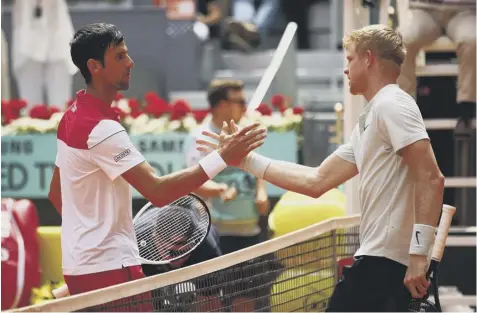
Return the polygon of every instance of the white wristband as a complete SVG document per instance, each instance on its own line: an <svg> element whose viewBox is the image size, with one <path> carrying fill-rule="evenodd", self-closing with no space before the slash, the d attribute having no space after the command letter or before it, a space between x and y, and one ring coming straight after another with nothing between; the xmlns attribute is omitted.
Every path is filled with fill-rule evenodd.
<svg viewBox="0 0 477 313"><path fill-rule="evenodd" d="M420 224L415 224L413 229L410 247L409 254L416 255L424 255L428 256L434 244L436 228L428 225Z"/></svg>
<svg viewBox="0 0 477 313"><path fill-rule="evenodd" d="M273 160L271 159L256 153L252 152L246 157L244 164L243 169L248 172L257 177L258 178L263 179L266 170Z"/></svg>
<svg viewBox="0 0 477 313"><path fill-rule="evenodd" d="M199 164L210 179L212 179L219 173L227 167L227 165L225 162L216 150L214 150L202 159L199 162Z"/></svg>

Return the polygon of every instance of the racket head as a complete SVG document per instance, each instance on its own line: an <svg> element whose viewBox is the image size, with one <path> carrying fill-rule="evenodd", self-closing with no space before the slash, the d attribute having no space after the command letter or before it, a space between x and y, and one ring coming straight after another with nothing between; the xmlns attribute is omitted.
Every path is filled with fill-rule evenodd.
<svg viewBox="0 0 477 313"><path fill-rule="evenodd" d="M412 299L408 307L408 312L441 312L436 306L435 304L426 299Z"/></svg>
<svg viewBox="0 0 477 313"><path fill-rule="evenodd" d="M137 213L133 220L133 224L141 262L143 264L161 265L168 264L181 259L187 256L199 246L205 239L210 231L211 223L211 218L210 213L204 201L193 194L189 194L176 200L168 205L159 208L149 202Z"/></svg>

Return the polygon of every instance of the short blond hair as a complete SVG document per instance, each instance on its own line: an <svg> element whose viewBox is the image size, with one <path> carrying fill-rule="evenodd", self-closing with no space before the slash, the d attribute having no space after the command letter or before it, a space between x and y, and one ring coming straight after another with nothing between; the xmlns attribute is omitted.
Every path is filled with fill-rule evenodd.
<svg viewBox="0 0 477 313"><path fill-rule="evenodd" d="M401 33L388 26L381 24L374 25L371 25L355 30L350 33L345 35L343 39L343 47L345 48L354 43L357 54L361 54L368 50L374 53L380 57L391 61L400 67L404 61L406 54L406 50L403 43L403 39Z"/></svg>

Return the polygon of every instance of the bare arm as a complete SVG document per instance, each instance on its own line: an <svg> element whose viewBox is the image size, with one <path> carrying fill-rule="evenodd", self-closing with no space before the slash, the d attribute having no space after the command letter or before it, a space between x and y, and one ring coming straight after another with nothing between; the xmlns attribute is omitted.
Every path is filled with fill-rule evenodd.
<svg viewBox="0 0 477 313"><path fill-rule="evenodd" d="M209 178L202 168L198 165L193 166L180 171L163 176L157 176L154 170L147 161L145 161L123 173L122 177L136 189L142 195L156 206L163 206L198 188L203 184L209 180Z"/></svg>
<svg viewBox="0 0 477 313"><path fill-rule="evenodd" d="M443 203L444 181L445 179L440 170L437 163L429 140L423 139L401 149L400 153L403 158L404 162L408 165L410 174L414 181L415 185L415 223L429 225L434 227L437 225Z"/></svg>
<svg viewBox="0 0 477 313"><path fill-rule="evenodd" d="M197 164L177 172L160 177L156 175L154 170L147 161L143 161L122 174L123 178L132 185L135 189L156 206L162 206L187 194L196 190L210 179L208 175L201 165ZM266 135L266 130L262 128L256 128L260 125L256 123L246 127L232 136L235 137L220 149L219 154L223 162L233 166L239 164L242 159L252 150L262 145ZM206 156L201 162L206 160Z"/></svg>
<svg viewBox="0 0 477 313"><path fill-rule="evenodd" d="M331 189L336 187L357 175L359 172L354 161L354 152L351 144L346 144L341 146L332 154L326 158L318 168L314 168L284 161L271 160L253 152L249 154L240 166L245 170L258 177L262 177L266 181L284 189L317 198ZM210 151L218 148L230 139L225 137L221 137L208 131L204 131L201 133L215 141L215 142L202 139L196 141L198 145L197 149L203 152ZM231 122L231 129L233 133L237 133L238 128L232 120ZM228 125L225 125L221 131L228 132ZM337 153L351 161L348 161L335 154Z"/></svg>
<svg viewBox="0 0 477 313"><path fill-rule="evenodd" d="M358 171L356 165L341 158L332 153L323 162L319 167L315 168L283 161L272 161L265 172L264 179L273 184L284 189L310 196L315 198L319 197L331 189L336 187L357 175Z"/></svg>
<svg viewBox="0 0 477 313"><path fill-rule="evenodd" d="M262 179L257 178L256 187L256 204L260 215L264 216L268 214L270 209L270 204L266 188L266 182Z"/></svg>
<svg viewBox="0 0 477 313"><path fill-rule="evenodd" d="M200 15L199 17L199 21L207 25L213 25L219 23L222 17L222 14L220 9L218 5L213 3L209 3L211 4L208 4L208 14L206 15Z"/></svg>
<svg viewBox="0 0 477 313"><path fill-rule="evenodd" d="M61 217L62 213L62 208L61 189L60 176L60 172L59 167L55 166L51 182L50 183L50 188L49 192L48 197L50 201L53 205Z"/></svg>

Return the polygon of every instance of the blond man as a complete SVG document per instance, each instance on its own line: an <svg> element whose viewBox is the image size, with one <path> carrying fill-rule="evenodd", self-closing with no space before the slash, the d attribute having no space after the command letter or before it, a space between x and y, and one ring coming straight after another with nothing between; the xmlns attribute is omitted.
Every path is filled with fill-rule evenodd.
<svg viewBox="0 0 477 313"><path fill-rule="evenodd" d="M351 94L364 96L368 102L348 142L340 147L316 168L270 159L255 153L248 156L241 165L245 170L279 187L316 198L359 174L359 185L361 217L360 232L360 247L355 254L354 265L344 270L328 305L328 311L406 311L411 297L421 297L425 294L429 284L425 277L428 265L427 256L433 244L436 224L442 207L444 178L439 169L418 107L413 98L398 87L397 80L405 55L401 34L384 25L372 25L354 31L344 37L344 43L348 63L344 73L349 79ZM200 139L203 150L217 148L217 144ZM221 139L209 133L204 133L215 140ZM231 122L233 131L237 131L235 124ZM220 144L226 141L226 136Z"/></svg>

